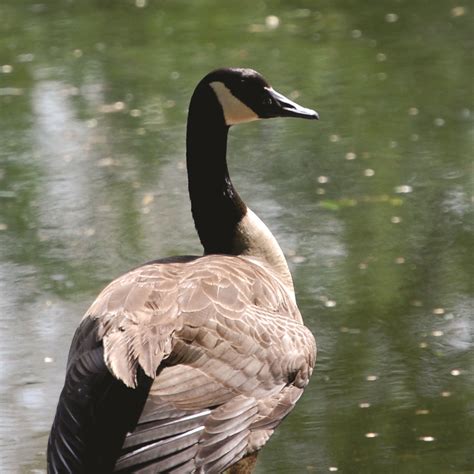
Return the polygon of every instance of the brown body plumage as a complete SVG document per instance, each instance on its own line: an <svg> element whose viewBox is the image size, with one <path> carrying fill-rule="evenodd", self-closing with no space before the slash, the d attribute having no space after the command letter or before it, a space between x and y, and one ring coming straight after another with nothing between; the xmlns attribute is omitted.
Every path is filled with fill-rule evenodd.
<svg viewBox="0 0 474 474"><path fill-rule="evenodd" d="M232 187L225 168L223 172L229 195L221 202L207 203L216 220L213 224L198 216L204 207L195 200L207 200L207 185L202 189L190 186L194 217L204 247L220 245L227 250L200 257L177 257L154 261L133 270L115 280L106 287L87 311L72 341L65 383L48 445L48 472L221 472L230 467L236 472L251 472L258 452L284 417L292 410L308 382L315 362L316 349L313 336L304 325L296 303L290 274L282 253L270 232L242 202ZM209 75L203 85L215 84L218 79L226 84L226 74ZM217 96L217 113L228 129L226 110L222 110L222 100ZM210 225L225 226L219 241L212 235ZM194 140L198 146L208 147L208 157L216 154L211 145ZM189 151L190 134L188 122L188 164L193 152ZM219 213L226 213L225 219L219 224ZM229 219L229 208L235 214Z"/></svg>

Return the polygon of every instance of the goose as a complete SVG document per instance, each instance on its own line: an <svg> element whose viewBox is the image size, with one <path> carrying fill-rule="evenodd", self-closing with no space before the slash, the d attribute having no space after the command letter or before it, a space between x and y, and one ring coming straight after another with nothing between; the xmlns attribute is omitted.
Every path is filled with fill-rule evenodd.
<svg viewBox="0 0 474 474"><path fill-rule="evenodd" d="M301 396L313 371L316 355L315 338L304 324L296 303L292 278L283 253L272 233L244 203L230 180L226 159L228 130L234 124L275 117L296 117L318 120L317 112L300 106L274 90L260 74L251 69L223 68L209 73L198 83L190 102L187 125L187 172L192 214L204 252L203 256L180 256L151 261L122 275L105 287L86 312L73 337L68 358L65 380L48 441L47 464L49 473L165 472L188 473L252 472L258 453Z"/></svg>

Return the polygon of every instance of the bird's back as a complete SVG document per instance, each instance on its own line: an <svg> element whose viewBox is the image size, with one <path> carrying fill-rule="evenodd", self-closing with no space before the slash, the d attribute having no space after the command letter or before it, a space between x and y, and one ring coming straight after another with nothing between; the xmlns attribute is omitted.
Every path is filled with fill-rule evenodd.
<svg viewBox="0 0 474 474"><path fill-rule="evenodd" d="M210 255L202 257L188 257L152 262L123 275L106 287L86 313L74 337L70 352L65 383L49 442L48 463L50 472L89 472L126 471L160 472L176 469L180 472L221 472L244 456L260 449L286 414L291 410L308 382L315 360L315 341L309 330L304 326L292 293L271 269L261 260L246 257Z"/></svg>

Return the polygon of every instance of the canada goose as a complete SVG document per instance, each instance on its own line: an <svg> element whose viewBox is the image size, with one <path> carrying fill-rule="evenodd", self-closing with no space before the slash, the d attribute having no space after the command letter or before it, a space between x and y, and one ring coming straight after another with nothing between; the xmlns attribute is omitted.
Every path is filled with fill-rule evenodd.
<svg viewBox="0 0 474 474"><path fill-rule="evenodd" d="M187 127L187 166L193 218L204 250L204 256L179 256L149 262L119 277L106 287L87 311L74 335L69 354L66 376L49 439L47 458L49 473L164 472L221 472L232 466L233 472L251 472L256 456L281 421L293 408L308 383L315 362L316 348L312 334L304 325L295 301L292 279L283 253L270 231L244 203L235 190L229 177L226 160L227 133L231 125L261 118L284 117L319 118L315 111L301 107L275 91L257 72L249 69L226 68L210 72L196 87L190 103Z"/></svg>

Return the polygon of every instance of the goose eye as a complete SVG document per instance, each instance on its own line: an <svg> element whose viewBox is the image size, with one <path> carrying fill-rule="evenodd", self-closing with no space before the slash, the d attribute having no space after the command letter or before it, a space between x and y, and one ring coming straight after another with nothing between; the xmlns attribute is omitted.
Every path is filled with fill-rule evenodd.
<svg viewBox="0 0 474 474"><path fill-rule="evenodd" d="M263 102L262 100L263 105L269 106L274 104L274 101L272 97L268 95L265 95L263 98Z"/></svg>

